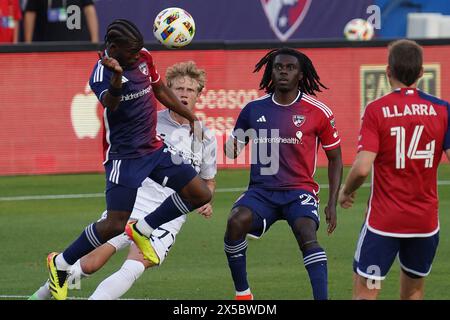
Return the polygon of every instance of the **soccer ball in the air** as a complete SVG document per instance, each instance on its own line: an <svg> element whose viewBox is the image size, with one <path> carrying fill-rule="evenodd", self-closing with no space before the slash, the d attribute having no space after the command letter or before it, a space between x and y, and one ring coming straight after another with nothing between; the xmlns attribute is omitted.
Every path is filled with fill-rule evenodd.
<svg viewBox="0 0 450 320"><path fill-rule="evenodd" d="M154 22L153 31L155 37L160 43L169 48L180 48L189 44L192 40L195 34L195 23L193 18L186 10L179 8L173 7L162 10L156 17Z"/></svg>
<svg viewBox="0 0 450 320"><path fill-rule="evenodd" d="M369 22L363 19L358 18L352 20L347 23L344 29L344 35L347 40L371 40L374 35L374 29L373 25Z"/></svg>

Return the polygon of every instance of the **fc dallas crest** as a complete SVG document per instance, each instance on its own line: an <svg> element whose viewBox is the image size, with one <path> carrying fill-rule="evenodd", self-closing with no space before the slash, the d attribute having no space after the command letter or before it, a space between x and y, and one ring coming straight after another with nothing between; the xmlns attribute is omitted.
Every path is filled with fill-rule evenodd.
<svg viewBox="0 0 450 320"><path fill-rule="evenodd" d="M292 120L293 118L293 122L296 127L299 127L303 125L306 119L306 117L302 115L293 115Z"/></svg>
<svg viewBox="0 0 450 320"><path fill-rule="evenodd" d="M148 76L149 73L147 64L145 61L143 64L142 62L139 66L140 71L145 75Z"/></svg>
<svg viewBox="0 0 450 320"><path fill-rule="evenodd" d="M260 0L272 29L278 38L282 41L288 40L302 22L308 11L311 4L312 0Z"/></svg>

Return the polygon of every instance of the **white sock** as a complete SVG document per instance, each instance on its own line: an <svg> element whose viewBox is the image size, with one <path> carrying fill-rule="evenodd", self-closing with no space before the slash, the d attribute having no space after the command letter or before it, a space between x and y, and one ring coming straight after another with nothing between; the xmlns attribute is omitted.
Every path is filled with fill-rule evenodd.
<svg viewBox="0 0 450 320"><path fill-rule="evenodd" d="M243 291L236 291L236 296L240 296L247 295L251 294L251 291L249 287L248 289L247 289Z"/></svg>
<svg viewBox="0 0 450 320"><path fill-rule="evenodd" d="M150 237L150 236L154 230L145 220L146 219L140 219L136 224L136 229L144 235L148 237Z"/></svg>
<svg viewBox="0 0 450 320"><path fill-rule="evenodd" d="M121 269L116 272L101 282L93 294L89 298L89 300L114 300L119 298L125 294L129 290L133 284L142 274L145 270L144 266L141 262L134 260L126 260L122 266Z"/></svg>
<svg viewBox="0 0 450 320"><path fill-rule="evenodd" d="M44 283L44 285L39 288L34 294L35 297L39 300L50 300L52 296L49 288L48 281Z"/></svg>
<svg viewBox="0 0 450 320"><path fill-rule="evenodd" d="M58 254L55 259L56 268L59 270L66 271L71 267L71 265L67 263L67 262L64 258L62 253L60 254Z"/></svg>

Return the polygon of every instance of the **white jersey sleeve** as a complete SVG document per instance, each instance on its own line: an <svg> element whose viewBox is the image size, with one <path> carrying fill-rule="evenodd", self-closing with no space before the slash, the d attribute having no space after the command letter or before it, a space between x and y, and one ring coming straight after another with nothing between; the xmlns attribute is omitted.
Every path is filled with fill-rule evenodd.
<svg viewBox="0 0 450 320"><path fill-rule="evenodd" d="M206 180L213 179L217 172L217 159L216 161L217 153L217 141L214 133L209 130L205 130L205 137L203 142L202 155L202 159L200 167L200 171L199 174L201 178Z"/></svg>

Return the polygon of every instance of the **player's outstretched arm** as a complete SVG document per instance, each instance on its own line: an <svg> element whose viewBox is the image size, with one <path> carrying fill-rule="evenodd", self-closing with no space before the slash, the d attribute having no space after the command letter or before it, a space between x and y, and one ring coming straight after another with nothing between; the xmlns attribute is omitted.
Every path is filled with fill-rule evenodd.
<svg viewBox="0 0 450 320"><path fill-rule="evenodd" d="M328 234L330 234L335 230L337 223L337 218L336 209L339 189L342 179L343 169L341 148L340 147L330 150L326 150L326 155L328 159L328 169L329 191L329 197L327 206L325 208L326 221L328 225Z"/></svg>
<svg viewBox="0 0 450 320"><path fill-rule="evenodd" d="M224 145L224 152L227 157L231 159L233 159L237 158L242 150L245 146L246 145L245 143L241 143L238 139L232 136L230 136L226 143Z"/></svg>
<svg viewBox="0 0 450 320"><path fill-rule="evenodd" d="M360 151L357 156L355 160L343 186L339 194L338 203L339 201L340 206L346 209L351 207L354 201L356 194L356 190L362 185L369 174L371 170L372 166L377 154L373 152L367 151Z"/></svg>
<svg viewBox="0 0 450 320"><path fill-rule="evenodd" d="M447 149L445 152L448 159L450 162L450 149Z"/></svg>
<svg viewBox="0 0 450 320"><path fill-rule="evenodd" d="M206 218L210 218L211 217L213 213L212 200L210 202L197 209L197 212ZM204 179L205 182L212 195L214 195L215 190L216 186L216 182L214 178L212 179Z"/></svg>

